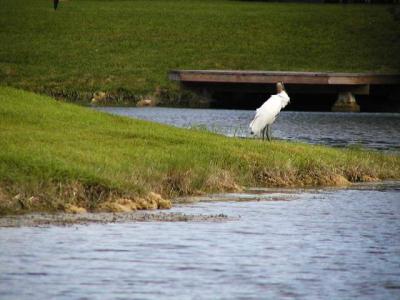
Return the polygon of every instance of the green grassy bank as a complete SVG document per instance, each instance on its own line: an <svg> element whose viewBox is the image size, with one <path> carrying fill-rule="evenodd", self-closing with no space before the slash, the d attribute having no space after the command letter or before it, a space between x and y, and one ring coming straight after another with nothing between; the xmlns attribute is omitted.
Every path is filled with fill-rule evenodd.
<svg viewBox="0 0 400 300"><path fill-rule="evenodd" d="M65 210L70 206L82 207L90 211L109 208L111 204L122 199L136 201L148 198L150 192L160 193L164 198L209 192L238 190L242 186L297 186L340 185L352 182L386 179L400 179L400 157L354 149L339 149L280 141L267 142L230 138L203 131L181 129L159 124L110 115L79 106L63 103L47 97L7 87L0 87L0 213L52 210Z"/></svg>
<svg viewBox="0 0 400 300"><path fill-rule="evenodd" d="M69 0L61 2L59 10L53 12L51 0L0 0L0 83L67 99L89 101L95 91L106 91L108 99L115 103L136 102L141 96L154 95L163 100L165 104L173 104L181 95L178 87L168 82L167 73L169 69L228 69L330 71L349 71L400 72L400 22L395 21L389 5L344 5L292 4L232 1L226 0L156 0L152 1L100 0Z"/></svg>

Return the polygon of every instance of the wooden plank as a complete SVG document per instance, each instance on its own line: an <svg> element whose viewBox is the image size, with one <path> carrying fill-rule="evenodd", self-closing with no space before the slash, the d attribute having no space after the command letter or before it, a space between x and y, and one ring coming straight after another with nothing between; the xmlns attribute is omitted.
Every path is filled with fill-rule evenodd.
<svg viewBox="0 0 400 300"><path fill-rule="evenodd" d="M243 83L272 84L281 81L287 84L322 85L369 85L373 84L380 85L400 85L400 74L387 74L365 73L351 73L307 72L292 72L270 71L250 71L204 70L172 70L169 74L169 79L182 82L225 83Z"/></svg>

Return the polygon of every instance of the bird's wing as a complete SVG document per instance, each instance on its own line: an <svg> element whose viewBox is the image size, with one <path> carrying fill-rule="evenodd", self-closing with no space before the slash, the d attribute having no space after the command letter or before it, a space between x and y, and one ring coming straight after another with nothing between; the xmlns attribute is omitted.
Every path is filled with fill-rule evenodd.
<svg viewBox="0 0 400 300"><path fill-rule="evenodd" d="M280 97L281 102L281 106L282 110L285 106L287 106L290 101L290 97L288 95L285 91L283 91L277 95Z"/></svg>

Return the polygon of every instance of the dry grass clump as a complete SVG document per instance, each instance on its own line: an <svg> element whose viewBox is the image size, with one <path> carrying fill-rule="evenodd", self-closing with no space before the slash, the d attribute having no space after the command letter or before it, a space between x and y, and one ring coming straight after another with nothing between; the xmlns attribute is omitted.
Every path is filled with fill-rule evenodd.
<svg viewBox="0 0 400 300"><path fill-rule="evenodd" d="M183 195L192 194L193 191L191 187L192 179L192 172L189 170L184 171L178 170L172 170L167 173L161 183L161 187L160 188L163 194L174 196L179 196Z"/></svg>
<svg viewBox="0 0 400 300"><path fill-rule="evenodd" d="M0 185L0 203L6 203L4 202L8 201L8 197L5 192L4 190L3 192L3 189Z"/></svg>
<svg viewBox="0 0 400 300"><path fill-rule="evenodd" d="M352 182L370 182L379 181L379 178L377 174L372 170L366 170L366 169L359 166L352 166L354 167L350 167L345 170L345 176Z"/></svg>
<svg viewBox="0 0 400 300"><path fill-rule="evenodd" d="M144 198L138 198L140 197L132 198L127 198L111 199L101 204L96 211L109 212L130 212L138 210L168 209L172 207L172 204L170 200L164 199L160 195L153 192L151 192Z"/></svg>
<svg viewBox="0 0 400 300"><path fill-rule="evenodd" d="M205 190L212 191L238 192L243 191L243 187L237 184L234 178L230 172L226 170L217 170L208 176L204 186Z"/></svg>
<svg viewBox="0 0 400 300"><path fill-rule="evenodd" d="M297 169L284 170L276 169L264 169L262 170L256 170L254 175L256 181L262 183L260 184L264 186L285 187L294 187L317 186L346 186L351 184L347 178L341 174L337 174L326 170L316 169L299 170Z"/></svg>
<svg viewBox="0 0 400 300"><path fill-rule="evenodd" d="M87 210L85 208L74 205L73 205L70 204L65 206L65 212L69 213L78 214L83 213L87 213Z"/></svg>
<svg viewBox="0 0 400 300"><path fill-rule="evenodd" d="M159 209L168 209L172 207L171 201L154 192L150 192L146 197L121 197L120 193L101 186L87 186L77 182L67 184L47 185L35 190L29 187L24 187L20 186L20 192L12 188L7 191L0 187L0 215L10 212L17 213L22 213L36 211L45 211L49 212L58 211L63 211L67 213L106 212L129 212L138 210Z"/></svg>

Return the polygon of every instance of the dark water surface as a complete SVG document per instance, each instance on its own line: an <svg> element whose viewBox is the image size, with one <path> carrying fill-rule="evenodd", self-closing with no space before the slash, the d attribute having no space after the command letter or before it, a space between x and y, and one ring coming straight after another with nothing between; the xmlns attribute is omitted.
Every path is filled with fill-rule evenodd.
<svg viewBox="0 0 400 300"><path fill-rule="evenodd" d="M400 113L342 113L320 112L304 112L282 111L273 126L273 136L282 139L302 141L307 143L324 144L335 146L361 145L368 148L387 150L400 150ZM213 131L231 136L249 137L248 125L254 116L254 111L244 110L191 109L167 108L142 108L104 107L95 109L115 114L133 117L186 128L195 127L203 127Z"/></svg>
<svg viewBox="0 0 400 300"><path fill-rule="evenodd" d="M84 225L66 227L0 228L0 299L253 299L400 299L400 183L379 186L340 190L257 190L243 194L226 194L210 198L209 201L177 206L171 211L195 214L225 214L236 218L230 221L218 222L179 222L173 223L151 222Z"/></svg>

